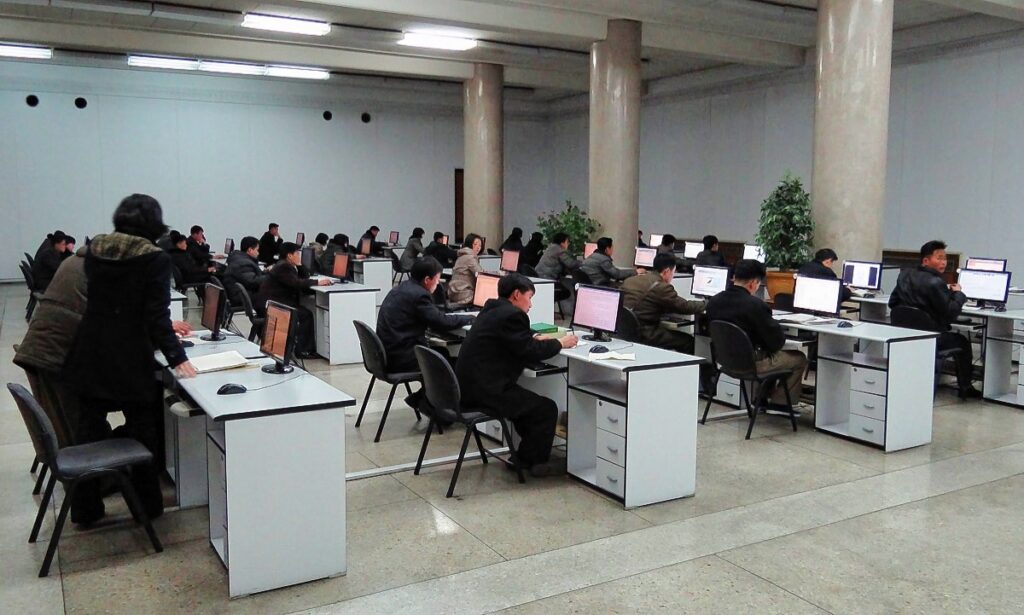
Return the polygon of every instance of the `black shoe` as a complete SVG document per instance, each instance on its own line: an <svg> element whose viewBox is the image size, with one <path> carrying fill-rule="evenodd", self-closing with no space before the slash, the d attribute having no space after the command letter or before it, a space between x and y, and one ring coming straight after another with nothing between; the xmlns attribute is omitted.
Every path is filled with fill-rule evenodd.
<svg viewBox="0 0 1024 615"><path fill-rule="evenodd" d="M534 477L538 478L562 475L567 473L566 459L553 459L547 462L535 464L528 469L529 474Z"/></svg>
<svg viewBox="0 0 1024 615"><path fill-rule="evenodd" d="M409 395L404 398L404 403L410 407L419 411L423 412L424 410L420 407L423 400L423 394L422 390L413 393Z"/></svg>
<svg viewBox="0 0 1024 615"><path fill-rule="evenodd" d="M983 396L982 392L972 386L965 389L961 389L958 393L958 397L961 399L973 399L982 398Z"/></svg>
<svg viewBox="0 0 1024 615"><path fill-rule="evenodd" d="M296 353L296 357L303 360L312 360L320 358L316 352L310 351L302 351Z"/></svg>

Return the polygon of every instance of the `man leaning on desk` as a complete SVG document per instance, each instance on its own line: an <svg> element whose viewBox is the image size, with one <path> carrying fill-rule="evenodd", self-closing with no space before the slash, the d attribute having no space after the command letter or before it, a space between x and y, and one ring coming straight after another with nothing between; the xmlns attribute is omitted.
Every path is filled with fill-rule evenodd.
<svg viewBox="0 0 1024 615"><path fill-rule="evenodd" d="M971 380L973 359L971 343L965 336L951 330L951 324L957 320L967 299L959 284L947 284L942 275L947 265L946 244L940 240L933 240L924 244L920 249L921 265L914 269L902 269L888 303L890 308L905 306L917 308L928 314L937 325L940 334L936 342L936 350L961 349L960 353L954 355L960 399L982 397L982 393L974 387Z"/></svg>
<svg viewBox="0 0 1024 615"><path fill-rule="evenodd" d="M621 286L624 306L633 311L640 325L640 331L643 343L662 348L692 355L694 348L694 338L688 333L666 329L660 325L662 318L670 315L685 314L698 314L704 311L707 302L701 300L691 301L680 297L671 283L675 272L676 262L675 256L671 254L658 254L653 261L653 269L627 279Z"/></svg>
<svg viewBox="0 0 1024 615"><path fill-rule="evenodd" d="M501 278L498 284L498 298L488 300L480 312L460 350L456 371L464 405L482 408L488 415L505 417L511 421L521 439L517 452L519 463L535 477L565 473L564 463L550 463L550 456L558 412L555 402L519 386L517 382L527 363L542 361L555 356L564 348L576 347L578 339L572 334L555 339L533 334L528 316L535 290L533 283L521 274L511 273Z"/></svg>

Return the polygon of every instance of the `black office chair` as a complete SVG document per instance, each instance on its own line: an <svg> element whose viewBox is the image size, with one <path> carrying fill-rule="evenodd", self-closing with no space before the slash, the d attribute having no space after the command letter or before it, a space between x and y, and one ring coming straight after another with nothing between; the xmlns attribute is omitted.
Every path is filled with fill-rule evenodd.
<svg viewBox="0 0 1024 615"><path fill-rule="evenodd" d="M488 255L494 256L498 256L499 254L496 250L489 248L487 248L484 252Z"/></svg>
<svg viewBox="0 0 1024 615"><path fill-rule="evenodd" d="M792 311L794 308L794 295L791 293L778 293L773 297L774 305L774 309L784 311Z"/></svg>
<svg viewBox="0 0 1024 615"><path fill-rule="evenodd" d="M29 539L29 543L35 543L44 518L47 513L56 482L60 481L65 494L39 574L40 578L47 576L77 487L82 483L108 477L117 480L124 498L133 516L145 528L155 552L162 552L163 548L126 472L133 466L153 463L153 454L140 443L132 439L114 438L73 446L61 447L53 426L46 414L29 392L21 385L9 383L7 387L13 396L24 421L37 454L52 471L45 489Z"/></svg>
<svg viewBox="0 0 1024 615"><path fill-rule="evenodd" d="M408 394L412 395L410 382L420 382L421 376L419 372L387 372L387 356L383 344L373 329L363 322L357 320L353 322L359 338L361 351L364 367L372 376L354 427L360 427L365 410L376 381L380 380L392 386L374 439L374 443L379 442L398 384L404 384ZM418 421L422 418L418 408L413 409Z"/></svg>
<svg viewBox="0 0 1024 615"><path fill-rule="evenodd" d="M785 392L789 414L793 429L797 430L796 416L793 410L793 403L786 382L791 373L789 368L781 368L759 373L756 364L754 347L746 333L733 323L722 321L712 321L709 326L713 346L715 350L715 359L722 372L738 380L741 398L749 417L749 424L745 439L749 439L758 413L766 408L768 394L774 386L781 386ZM753 403L748 394L746 385L748 381L756 385Z"/></svg>
<svg viewBox="0 0 1024 615"><path fill-rule="evenodd" d="M572 271L572 277L574 281L578 284L583 284L592 285L593 282L588 274L584 272L580 267Z"/></svg>
<svg viewBox="0 0 1024 615"><path fill-rule="evenodd" d="M475 438L481 461L486 464L489 455L505 463L510 463L517 473L519 483L525 483L525 478L513 444L508 423L503 417L492 417L481 411L463 407L461 403L461 391L456 377L448 361L436 351L418 345L414 350L422 375L425 396L433 410L414 472L415 475L419 475L435 421L446 421L464 424L466 432L446 497L452 497L466 452L471 433ZM498 420L502 428L503 440L508 443L510 462L488 450L483 445L475 425L492 420Z"/></svg>
<svg viewBox="0 0 1024 615"><path fill-rule="evenodd" d="M702 384L706 398L706 403L700 423L705 425L713 401L717 393L717 388L721 373L722 373L718 366L715 349L715 345L713 340L709 340L710 358L710 367L706 376L706 383L702 379Z"/></svg>
<svg viewBox="0 0 1024 615"><path fill-rule="evenodd" d="M617 318L617 323L616 336L633 343L643 343L641 331L641 324L634 312L630 309L620 305Z"/></svg>
<svg viewBox="0 0 1024 615"><path fill-rule="evenodd" d="M39 300L43 294L36 290L35 286L34 277L31 271L31 266L25 262L20 262L19 267L25 280L29 293L29 298L26 307L26 313L25 320L29 321Z"/></svg>
<svg viewBox="0 0 1024 615"><path fill-rule="evenodd" d="M203 303L206 282L198 282L188 283L184 282L184 277L179 268L172 264L172 274L175 290L186 296L186 302L189 289L193 290L197 296L199 305Z"/></svg>
<svg viewBox="0 0 1024 615"><path fill-rule="evenodd" d="M892 308L890 312L890 322L893 326L931 332L942 333L941 327L928 313L918 308L907 306L898 306ZM959 348L952 348L948 349L936 350L935 381L935 386L937 389L943 365L946 360L955 360L963 351Z"/></svg>
<svg viewBox="0 0 1024 615"><path fill-rule="evenodd" d="M34 259L29 253L25 252L22 254L24 254L26 261L30 267L35 265L34 264Z"/></svg>
<svg viewBox="0 0 1024 615"><path fill-rule="evenodd" d="M251 327L247 340L254 343L258 339L262 340L262 332L266 319L258 315L253 306L251 298L246 288L240 282L236 282L235 285L236 294L242 305L243 310L250 322Z"/></svg>
<svg viewBox="0 0 1024 615"><path fill-rule="evenodd" d="M49 376L35 369L25 365L20 365L25 373L33 396L38 402L50 420L55 432L58 444L61 448L75 444L74 436L67 419L64 409L61 405L61 398ZM41 492L49 467L41 456L36 455L30 469L30 473L34 473L39 470L32 494L37 495ZM18 352L18 345L14 345L14 351Z"/></svg>
<svg viewBox="0 0 1024 615"><path fill-rule="evenodd" d="M387 250L387 252L390 256L393 271L392 284L394 285L402 281L402 277L411 273L407 270L403 269L399 256L395 252L395 250Z"/></svg>
<svg viewBox="0 0 1024 615"><path fill-rule="evenodd" d="M521 263L518 267L518 272L529 277L537 278L539 276L535 268L529 264Z"/></svg>

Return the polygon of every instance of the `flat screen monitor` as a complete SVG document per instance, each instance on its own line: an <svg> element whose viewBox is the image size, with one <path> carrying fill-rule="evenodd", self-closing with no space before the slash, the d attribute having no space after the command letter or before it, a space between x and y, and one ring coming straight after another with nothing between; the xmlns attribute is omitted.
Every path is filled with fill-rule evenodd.
<svg viewBox="0 0 1024 615"><path fill-rule="evenodd" d="M229 254L234 251L234 246L235 244L233 238L227 238L225 241L224 250L224 254Z"/></svg>
<svg viewBox="0 0 1024 615"><path fill-rule="evenodd" d="M587 242L584 246L583 257L587 258L597 250L597 242Z"/></svg>
<svg viewBox="0 0 1024 615"><path fill-rule="evenodd" d="M274 365L267 365L262 368L263 372L283 374L294 370L290 365L294 348L295 338L296 316L294 308L269 300L266 305L266 318L260 348L261 352L275 360Z"/></svg>
<svg viewBox="0 0 1024 615"><path fill-rule="evenodd" d="M704 248L702 242L696 242L686 241L684 247L684 257L688 259L696 259L698 255Z"/></svg>
<svg viewBox="0 0 1024 615"><path fill-rule="evenodd" d="M663 240L664 234L658 234L652 233L650 236L650 241L649 246L653 248L660 246Z"/></svg>
<svg viewBox="0 0 1024 615"><path fill-rule="evenodd" d="M653 268L654 264L654 260L658 250L654 248L638 248L636 250L634 265L638 267Z"/></svg>
<svg viewBox="0 0 1024 615"><path fill-rule="evenodd" d="M1007 299L1011 276L1010 272L1001 272L966 269L962 269L959 274L958 281L964 294L970 299L1000 303L1005 303Z"/></svg>
<svg viewBox="0 0 1024 615"><path fill-rule="evenodd" d="M482 272L477 275L474 292L473 305L478 308L482 308L489 299L494 299L498 297L498 283L501 276L491 273Z"/></svg>
<svg viewBox="0 0 1024 615"><path fill-rule="evenodd" d="M202 326L210 331L210 333L200 338L205 341L220 341L226 338L220 331L221 325L225 318L226 303L224 300L224 289L213 284L205 284L203 310L201 320Z"/></svg>
<svg viewBox="0 0 1024 615"><path fill-rule="evenodd" d="M372 246L372 240L368 238L364 239L361 239L359 246L359 254L365 256L369 256L371 252Z"/></svg>
<svg viewBox="0 0 1024 615"><path fill-rule="evenodd" d="M440 242L441 245L443 245L447 246L449 243L449 236L447 235L442 235Z"/></svg>
<svg viewBox="0 0 1024 615"><path fill-rule="evenodd" d="M519 251L507 250L502 251L500 266L499 269L506 272L517 272L520 253Z"/></svg>
<svg viewBox="0 0 1024 615"><path fill-rule="evenodd" d="M878 262L862 261L845 261L843 264L843 271L842 280L844 284L856 288L876 291L881 289L882 267L882 263Z"/></svg>
<svg viewBox="0 0 1024 615"><path fill-rule="evenodd" d="M693 277L691 283L691 294L695 296L707 297L711 297L725 290L728 283L729 271L728 267L704 266L693 266Z"/></svg>
<svg viewBox="0 0 1024 615"><path fill-rule="evenodd" d="M609 341L611 332L616 331L618 314L622 303L622 295L620 291L609 288L580 284L577 291L575 308L572 319L572 325L585 327L591 329L594 334L583 338L592 341Z"/></svg>
<svg viewBox="0 0 1024 615"><path fill-rule="evenodd" d="M313 273L315 254L313 248L308 246L301 249L301 264L307 271L307 272Z"/></svg>
<svg viewBox="0 0 1024 615"><path fill-rule="evenodd" d="M389 243L393 245L397 245L399 241L400 233L397 231L390 231L389 238Z"/></svg>
<svg viewBox="0 0 1024 615"><path fill-rule="evenodd" d="M334 277L341 279L348 279L349 261L349 255L346 253L336 253L334 259L333 268L332 273Z"/></svg>
<svg viewBox="0 0 1024 615"><path fill-rule="evenodd" d="M743 259L756 260L763 263L765 262L765 255L763 250L760 246L748 244L744 244Z"/></svg>
<svg viewBox="0 0 1024 615"><path fill-rule="evenodd" d="M838 315L841 298L841 282L837 279L818 278L796 275L793 298L793 308L798 311L819 314Z"/></svg>
<svg viewBox="0 0 1024 615"><path fill-rule="evenodd" d="M966 269L1000 272L1006 271L1006 259L985 258L977 257L968 257L965 268Z"/></svg>
<svg viewBox="0 0 1024 615"><path fill-rule="evenodd" d="M295 243L300 246L302 246L305 242L305 236L303 232L298 232L296 236L296 240Z"/></svg>

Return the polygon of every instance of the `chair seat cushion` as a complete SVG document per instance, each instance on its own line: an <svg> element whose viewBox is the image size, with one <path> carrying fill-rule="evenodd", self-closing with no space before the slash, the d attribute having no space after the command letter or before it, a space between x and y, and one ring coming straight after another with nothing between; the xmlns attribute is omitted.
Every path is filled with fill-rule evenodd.
<svg viewBox="0 0 1024 615"><path fill-rule="evenodd" d="M389 384L399 384L407 382L415 382L421 380L421 376L420 372L398 372L394 373L389 373L382 379Z"/></svg>
<svg viewBox="0 0 1024 615"><path fill-rule="evenodd" d="M792 368L777 368L772 370L758 371L758 377L763 381L772 378L776 378L780 376L787 377L792 374Z"/></svg>
<svg viewBox="0 0 1024 615"><path fill-rule="evenodd" d="M100 441L62 448L57 455L57 472L60 477L70 479L78 477L92 470L108 468L117 468L151 462L154 456L148 449L136 440L124 438L114 438Z"/></svg>
<svg viewBox="0 0 1024 615"><path fill-rule="evenodd" d="M449 409L431 410L434 414L434 418L440 420L452 423L461 423L466 425L470 425L494 419L495 418L481 411L463 408L461 417L453 411Z"/></svg>

